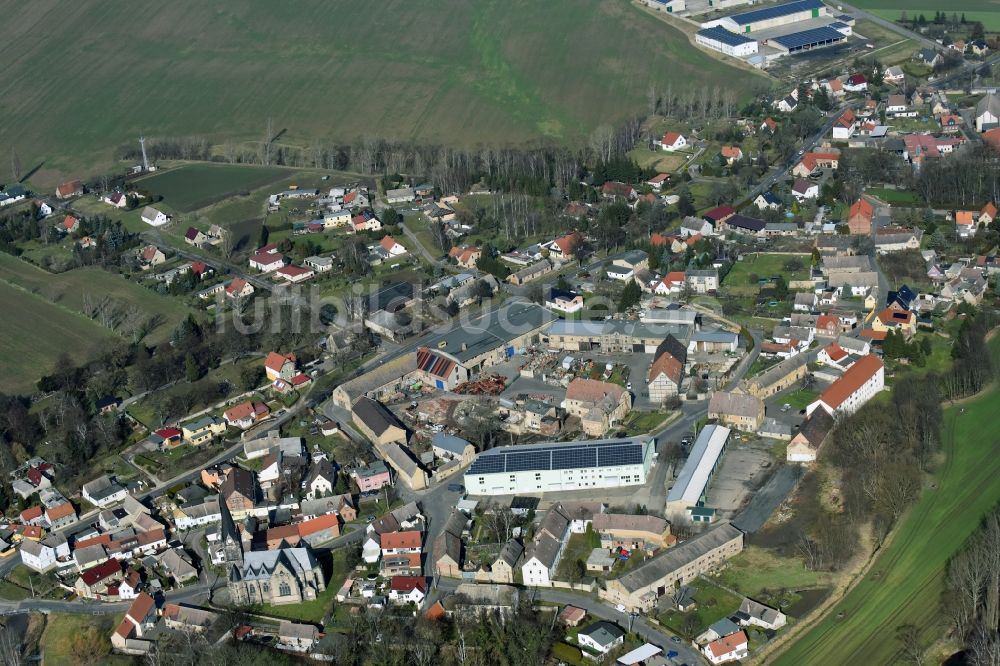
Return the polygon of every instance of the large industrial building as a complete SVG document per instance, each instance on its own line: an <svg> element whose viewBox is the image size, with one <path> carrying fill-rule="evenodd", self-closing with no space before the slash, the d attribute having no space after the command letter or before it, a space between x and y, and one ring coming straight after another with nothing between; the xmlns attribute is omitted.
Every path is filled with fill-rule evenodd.
<svg viewBox="0 0 1000 666"><path fill-rule="evenodd" d="M644 484L655 455L655 440L649 436L636 438L572 442L552 442L533 445L499 447L480 453L465 474L465 486L470 495L536 494L545 492L618 487Z"/></svg>
<svg viewBox="0 0 1000 666"><path fill-rule="evenodd" d="M721 26L715 26L697 31L695 38L697 43L717 51L736 57L746 57L758 53L758 44L756 40L731 31Z"/></svg>
<svg viewBox="0 0 1000 666"><path fill-rule="evenodd" d="M796 0L796 1L735 14L730 16L703 23L701 28L710 28L718 26L735 33L749 33L787 25L806 20L830 15L829 9L819 0Z"/></svg>
<svg viewBox="0 0 1000 666"><path fill-rule="evenodd" d="M840 43L846 41L847 35L833 27L823 26L773 37L765 41L766 45L788 54L793 54Z"/></svg>
<svg viewBox="0 0 1000 666"><path fill-rule="evenodd" d="M548 348L569 351L597 351L605 353L617 353L628 352L653 354L667 335L672 335L686 344L695 330L695 325L684 323L656 324L622 320L588 321L561 320L555 322L548 331Z"/></svg>
<svg viewBox="0 0 1000 666"><path fill-rule="evenodd" d="M704 514L690 510L704 506L707 487L717 467L723 453L731 431L727 427L716 425L708 425L701 431L688 457L667 497L666 510L668 514L685 514L695 519L710 519L715 514Z"/></svg>

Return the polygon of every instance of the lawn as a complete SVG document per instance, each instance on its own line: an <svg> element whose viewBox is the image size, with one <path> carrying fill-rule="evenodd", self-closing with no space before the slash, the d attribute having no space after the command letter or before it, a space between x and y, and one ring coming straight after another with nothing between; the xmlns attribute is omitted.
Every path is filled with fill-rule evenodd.
<svg viewBox="0 0 1000 666"><path fill-rule="evenodd" d="M148 317L155 317L156 323L145 338L149 344L158 344L167 340L176 324L192 312L180 299L159 294L119 275L94 267L85 267L57 274L51 274L39 268L6 254L0 254L0 280L22 287L60 307L78 313L83 313L87 299L97 300L107 297L119 305L137 307ZM73 350L73 346L65 345L67 351Z"/></svg>
<svg viewBox="0 0 1000 666"><path fill-rule="evenodd" d="M196 163L184 165L158 172L133 182L134 187L146 190L161 197L176 210L188 212L210 205L230 196L260 188L276 181L288 174L288 169L273 167Z"/></svg>
<svg viewBox="0 0 1000 666"><path fill-rule="evenodd" d="M920 200L917 194L906 190L896 190L881 188L869 188L866 192L871 195L877 197L890 204L920 204Z"/></svg>
<svg viewBox="0 0 1000 666"><path fill-rule="evenodd" d="M692 639L716 622L736 612L740 608L741 598L705 578L699 576L689 584L697 590L695 594L696 608L685 613L675 610L667 611L658 617L660 624L667 627L675 633Z"/></svg>
<svg viewBox="0 0 1000 666"><path fill-rule="evenodd" d="M750 280L750 275L755 275L759 278L766 278L782 275L787 282L808 279L810 259L808 255L796 256L762 253L744 255L741 261L737 261L723 280L723 285L730 294L741 296L754 295L759 291L760 285ZM796 259L801 264L801 268L791 271L785 268L785 263Z"/></svg>
<svg viewBox="0 0 1000 666"><path fill-rule="evenodd" d="M775 660L776 664L805 664L886 663L896 661L900 644L893 639L897 626L915 624L929 643L945 633L941 602L947 562L976 529L983 515L993 508L1000 494L1000 476L995 451L1000 442L1000 434L995 427L995 415L1000 407L1000 387L994 387L976 399L946 410L943 436L945 461L935 475L935 485L926 488L918 503L906 514L864 579L821 621ZM996 363L1000 360L1000 336L989 342Z"/></svg>
<svg viewBox="0 0 1000 666"><path fill-rule="evenodd" d="M662 423L670 416L670 412L655 411L651 412L632 412L626 419L624 426L629 435L639 435L653 432Z"/></svg>
<svg viewBox="0 0 1000 666"><path fill-rule="evenodd" d="M834 574L808 570L800 558L783 556L771 550L750 544L744 551L728 562L722 571L712 578L722 585L736 590L749 597L765 602L774 595L783 596L803 590L830 587L834 580Z"/></svg>
<svg viewBox="0 0 1000 666"><path fill-rule="evenodd" d="M68 353L76 363L93 357L115 337L112 332L80 314L55 304L37 295L30 293L0 280L0 305L4 312L17 314L5 318L4 334L0 339L0 354L4 359L4 371L0 380L0 390L7 392L30 392L38 378L54 370L54 364L62 353ZM15 262L20 261L3 254L5 259Z"/></svg>
<svg viewBox="0 0 1000 666"><path fill-rule="evenodd" d="M853 5L886 19L896 21L900 19L904 11L910 20L923 13L929 21L933 18L934 13L943 9L949 14L954 13L965 16L967 21L981 21L987 31L1000 31L1000 2L996 0L954 0L944 5L938 0L856 0Z"/></svg>
<svg viewBox="0 0 1000 666"><path fill-rule="evenodd" d="M780 397L782 404L789 404L793 410L798 411L804 409L816 399L819 393L806 389L798 389Z"/></svg>
<svg viewBox="0 0 1000 666"><path fill-rule="evenodd" d="M49 613L47 617L46 626L39 645L46 666L79 666L83 664L96 664L125 665L134 663L134 658L127 656L111 654L110 635L121 619L110 615L93 615ZM88 661L81 660L81 654L87 655Z"/></svg>
<svg viewBox="0 0 1000 666"><path fill-rule="evenodd" d="M660 173L669 173L677 171L686 162L686 157L682 155L673 154L661 151L657 151L651 150L645 147L639 147L629 152L629 156L643 168L654 168Z"/></svg>
<svg viewBox="0 0 1000 666"><path fill-rule="evenodd" d="M8 136L31 137L19 151L23 163L43 164L35 179L49 186L60 177L112 166L115 146L137 147L138 137L205 137L218 144L233 139L260 144L270 117L280 145L307 149L314 140L350 143L372 137L465 147L584 141L599 124L615 125L647 108L648 88L680 90L722 86L745 97L760 75L737 69L695 49L680 30L620 0L484 1L436 0L414 3L393 0L375 5L366 1L273 3L265 0L218 4L188 0L140 5L119 0L39 1L22 5L8 2L0 34L0 61L5 62L0 123ZM122 85L121 64L128 63L128 85Z"/></svg>

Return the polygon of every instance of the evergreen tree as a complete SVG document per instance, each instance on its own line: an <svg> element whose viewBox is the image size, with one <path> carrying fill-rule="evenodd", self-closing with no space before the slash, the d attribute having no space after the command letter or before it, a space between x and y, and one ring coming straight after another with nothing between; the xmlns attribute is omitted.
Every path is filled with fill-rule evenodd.
<svg viewBox="0 0 1000 666"><path fill-rule="evenodd" d="M201 369L193 354L188 353L185 358L185 375L188 382L193 382L199 379L202 373Z"/></svg>
<svg viewBox="0 0 1000 666"><path fill-rule="evenodd" d="M623 290L619 300L618 309L619 312L624 312L633 306L638 305L641 299L641 290L637 282L630 280Z"/></svg>

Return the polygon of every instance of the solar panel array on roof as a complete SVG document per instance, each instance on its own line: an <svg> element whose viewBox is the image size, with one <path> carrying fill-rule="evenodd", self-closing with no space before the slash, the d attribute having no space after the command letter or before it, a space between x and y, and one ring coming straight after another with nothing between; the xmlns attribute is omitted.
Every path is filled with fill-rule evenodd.
<svg viewBox="0 0 1000 666"><path fill-rule="evenodd" d="M730 46L738 46L742 44L755 41L755 40L748 38L719 26L716 26L698 31L698 35L721 43Z"/></svg>
<svg viewBox="0 0 1000 666"><path fill-rule="evenodd" d="M829 27L821 27L772 38L770 41L777 43L790 50L798 49L810 45L842 40L846 37L838 31Z"/></svg>
<svg viewBox="0 0 1000 666"><path fill-rule="evenodd" d="M730 16L729 18L741 25L746 25L765 20L805 11L822 8L824 6L821 0L797 0L797 1L750 11Z"/></svg>
<svg viewBox="0 0 1000 666"><path fill-rule="evenodd" d="M640 464L643 462L644 444L641 440L610 440L576 444L572 443L523 447L501 447L480 453L466 474L475 474L510 473L535 470L551 470L604 467Z"/></svg>

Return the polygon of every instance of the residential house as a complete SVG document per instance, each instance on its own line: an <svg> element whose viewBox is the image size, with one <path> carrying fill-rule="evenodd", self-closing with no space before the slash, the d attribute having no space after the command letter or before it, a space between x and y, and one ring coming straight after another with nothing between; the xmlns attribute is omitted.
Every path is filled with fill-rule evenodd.
<svg viewBox="0 0 1000 666"><path fill-rule="evenodd" d="M816 199L819 195L819 184L802 178L797 178L794 183L792 189L793 196L800 202L809 199Z"/></svg>
<svg viewBox="0 0 1000 666"><path fill-rule="evenodd" d="M747 432L756 432L763 424L765 413L764 403L762 399L751 394L725 391L715 391L711 397L708 410L708 418L717 420L723 424Z"/></svg>
<svg viewBox="0 0 1000 666"><path fill-rule="evenodd" d="M863 198L859 198L850 208L848 212L848 225L851 234L870 235L872 228L872 223L874 216L874 206Z"/></svg>
<svg viewBox="0 0 1000 666"><path fill-rule="evenodd" d="M710 642L702 648L703 655L713 664L720 664L732 661L739 661L749 656L748 641L745 631L740 631Z"/></svg>
<svg viewBox="0 0 1000 666"><path fill-rule="evenodd" d="M150 206L146 206L141 213L141 218L143 222L156 227L161 226L169 222L170 218L168 215L157 209Z"/></svg>
<svg viewBox="0 0 1000 666"><path fill-rule="evenodd" d="M607 181L601 187L601 193L604 198L613 199L620 199L626 201L631 201L637 197L637 193L634 187L628 184L618 181Z"/></svg>
<svg viewBox="0 0 1000 666"><path fill-rule="evenodd" d="M704 213L702 217L710 222L717 229L729 219L736 215L735 209L729 206L719 206Z"/></svg>
<svg viewBox="0 0 1000 666"><path fill-rule="evenodd" d="M997 218L998 212L997 206L993 202L989 202L984 205L980 212L978 220L980 224L988 226Z"/></svg>
<svg viewBox="0 0 1000 666"><path fill-rule="evenodd" d="M861 72L850 75L843 83L844 89L850 92L861 92L867 90L868 85L866 77Z"/></svg>
<svg viewBox="0 0 1000 666"><path fill-rule="evenodd" d="M292 265L284 265L274 271L275 279L283 280L288 283L293 284L304 282L312 278L315 274L313 270L304 267Z"/></svg>
<svg viewBox="0 0 1000 666"><path fill-rule="evenodd" d="M846 109L838 118L835 122L832 129L832 137L836 140L846 140L851 138L857 130L859 122L854 111L850 109Z"/></svg>
<svg viewBox="0 0 1000 666"><path fill-rule="evenodd" d="M229 426L236 427L242 430L246 430L254 425L270 416L269 409L265 403L254 401L245 401L225 411L223 415L224 419Z"/></svg>
<svg viewBox="0 0 1000 666"><path fill-rule="evenodd" d="M285 260L283 255L275 250L271 252L263 252L259 251L250 257L249 262L249 266L254 269L265 273L277 270L285 265Z"/></svg>
<svg viewBox="0 0 1000 666"><path fill-rule="evenodd" d="M583 237L578 231L574 231L557 238L542 246L549 251L549 257L563 262L571 260L584 241Z"/></svg>
<svg viewBox="0 0 1000 666"><path fill-rule="evenodd" d="M935 49L929 48L922 48L916 53L915 57L919 63L927 67L934 68L941 62L942 58L940 54Z"/></svg>
<svg viewBox="0 0 1000 666"><path fill-rule="evenodd" d="M764 192L766 193L759 194L754 201L754 205L760 210L764 210L768 209L775 210L779 210L782 205L781 199L776 195L771 192Z"/></svg>
<svg viewBox="0 0 1000 666"><path fill-rule="evenodd" d="M279 623L277 636L279 649L283 649L299 653L310 653L322 636L319 630L313 625L298 623L283 620ZM400 190L390 190L386 193L392 192L400 192ZM410 195L412 201L412 189Z"/></svg>
<svg viewBox="0 0 1000 666"><path fill-rule="evenodd" d="M422 605L427 593L427 580L421 576L393 576L390 580L389 598L390 602L397 604L405 604L409 603L413 604L419 608Z"/></svg>
<svg viewBox="0 0 1000 666"><path fill-rule="evenodd" d="M327 256L311 256L305 258L303 261L303 265L316 273L322 273L332 270L334 265L334 258Z"/></svg>
<svg viewBox="0 0 1000 666"><path fill-rule="evenodd" d="M291 352L283 355L273 351L268 353L264 364L266 376L271 381L280 380L290 381L297 373L295 354Z"/></svg>
<svg viewBox="0 0 1000 666"><path fill-rule="evenodd" d="M715 269L705 269L701 270L688 270L685 275L688 288L695 294L700 294L711 293L717 291L719 282L718 277L718 271Z"/></svg>
<svg viewBox="0 0 1000 666"><path fill-rule="evenodd" d="M242 278L235 278L226 285L224 291L226 296L235 300L248 297L254 293L254 288L249 282Z"/></svg>
<svg viewBox="0 0 1000 666"><path fill-rule="evenodd" d="M107 594L110 586L118 581L122 573L122 564L117 560L113 558L93 566L84 569L74 583L74 589L80 598L95 599Z"/></svg>
<svg viewBox="0 0 1000 666"><path fill-rule="evenodd" d="M226 430L226 422L212 415L208 415L187 423L181 425L181 430L184 441L188 443L197 446L212 441L214 437L223 435Z"/></svg>
<svg viewBox="0 0 1000 666"><path fill-rule="evenodd" d="M208 236L201 231L194 227L188 227L185 233L184 238L185 242L196 247L200 247L206 244L209 240Z"/></svg>
<svg viewBox="0 0 1000 666"><path fill-rule="evenodd" d="M258 496L257 485L253 472L237 467L233 467L221 484L219 490L222 501L234 519L240 520L245 517L253 510Z"/></svg>
<svg viewBox="0 0 1000 666"><path fill-rule="evenodd" d="M664 134L660 142L662 150L672 152L679 150L687 146L687 139L680 133L671 131Z"/></svg>
<svg viewBox="0 0 1000 666"><path fill-rule="evenodd" d="M387 235L380 240L379 246L391 257L396 257L407 253L407 249L391 236Z"/></svg>
<svg viewBox="0 0 1000 666"><path fill-rule="evenodd" d="M748 598L744 598L736 615L741 625L746 626L754 626L769 630L775 630L785 626L787 619L784 613L780 611Z"/></svg>
<svg viewBox="0 0 1000 666"><path fill-rule="evenodd" d="M104 475L82 485L82 497L93 505L103 508L120 501L124 499L127 494L126 489L106 475Z"/></svg>
<svg viewBox="0 0 1000 666"><path fill-rule="evenodd" d="M29 539L22 540L19 550L22 563L26 566L38 572L43 573L48 571L62 563L70 564L70 551L68 543L65 537L55 534L50 534L40 541Z"/></svg>
<svg viewBox="0 0 1000 666"><path fill-rule="evenodd" d="M460 267L467 268L471 268L475 267L479 259L483 255L481 249L474 246L454 246L449 251L449 257L455 260Z"/></svg>
<svg viewBox="0 0 1000 666"><path fill-rule="evenodd" d="M650 400L657 404L680 394L687 360L687 348L669 333L664 340L657 346L647 377L647 387Z"/></svg>
<svg viewBox="0 0 1000 666"><path fill-rule="evenodd" d="M359 466L351 469L350 475L362 493L376 491L383 487L391 484L391 476L388 468L383 461L377 460L370 464Z"/></svg>
<svg viewBox="0 0 1000 666"><path fill-rule="evenodd" d="M896 309L897 308L889 307L882 310L871 322L871 329L877 332L882 332L895 331L900 332L908 339L915 335L917 318L916 314L912 311Z"/></svg>
<svg viewBox="0 0 1000 666"><path fill-rule="evenodd" d="M905 81L905 74L900 66L896 65L885 68L883 75L883 80L890 83L899 83Z"/></svg>
<svg viewBox="0 0 1000 666"><path fill-rule="evenodd" d="M76 510L71 502L66 501L61 502L45 509L45 517L50 530L57 530L75 523L79 520Z"/></svg>
<svg viewBox="0 0 1000 666"><path fill-rule="evenodd" d="M910 250L919 250L923 232L918 228L888 227L883 227L876 230L874 242L877 254L885 254Z"/></svg>
<svg viewBox="0 0 1000 666"><path fill-rule="evenodd" d="M565 314L572 314L578 312L583 309L584 300L581 294L552 287L548 292L548 296L545 301L545 306L551 309L556 310Z"/></svg>
<svg viewBox="0 0 1000 666"><path fill-rule="evenodd" d="M432 549L432 554L435 574L439 577L443 576L456 578L461 577L462 534L467 524L467 517L460 510L455 510L449 517L441 532L435 540Z"/></svg>
<svg viewBox="0 0 1000 666"><path fill-rule="evenodd" d="M687 216L682 222L678 232L682 238L686 238L698 235L703 236L710 236L714 234L714 228L711 222L702 218Z"/></svg>
<svg viewBox="0 0 1000 666"><path fill-rule="evenodd" d="M977 214L973 211L955 211L955 219L956 231L959 237L964 238L970 238L976 235L978 228Z"/></svg>
<svg viewBox="0 0 1000 666"><path fill-rule="evenodd" d="M720 150L720 157L725 161L727 165L731 165L743 159L743 153L739 146L723 146Z"/></svg>
<svg viewBox="0 0 1000 666"><path fill-rule="evenodd" d="M71 215L66 215L63 220L60 229L67 234L72 234L78 231L80 227L79 219Z"/></svg>
<svg viewBox="0 0 1000 666"><path fill-rule="evenodd" d="M84 188L82 182L79 180L71 180L58 185L55 191L56 198L61 200L84 194Z"/></svg>
<svg viewBox="0 0 1000 666"><path fill-rule="evenodd" d="M670 179L670 174L663 173L659 173L645 182L655 191L660 192L662 188Z"/></svg>
<svg viewBox="0 0 1000 666"><path fill-rule="evenodd" d="M580 418L584 432L590 436L599 437L604 435L608 430L624 420L632 406L631 394L620 385L586 378L575 378L568 384L564 406L569 414Z"/></svg>
<svg viewBox="0 0 1000 666"><path fill-rule="evenodd" d="M581 646L602 655L606 655L624 642L625 631L613 623L606 621L598 621L581 630L577 636L577 643Z"/></svg>
<svg viewBox="0 0 1000 666"><path fill-rule="evenodd" d="M468 441L458 437L445 433L438 432L433 434L431 440L432 450L436 457L446 460L455 460L459 462L462 467L472 463L475 457L475 447Z"/></svg>

